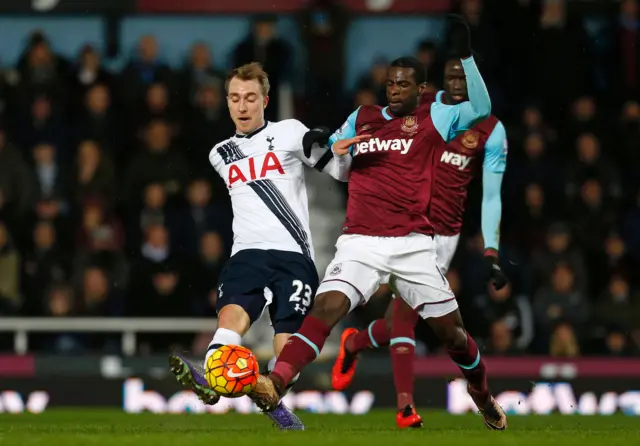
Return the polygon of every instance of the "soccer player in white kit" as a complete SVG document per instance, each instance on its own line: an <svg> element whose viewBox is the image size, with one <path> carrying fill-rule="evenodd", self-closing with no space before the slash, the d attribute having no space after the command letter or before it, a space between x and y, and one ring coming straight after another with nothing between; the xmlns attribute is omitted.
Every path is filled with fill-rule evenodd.
<svg viewBox="0 0 640 446"><path fill-rule="evenodd" d="M268 306L274 332L274 349L277 356L293 332L299 329L313 302L318 283L311 238L304 172L304 164L328 173L337 180L346 181L350 173L351 155L338 156L319 141L328 141L329 132L322 129L310 130L300 122L292 119L273 123L264 121L264 112L269 100L269 83L267 75L257 62L234 69L226 80L228 108L236 127L236 134L215 146L210 152L209 161L228 187L232 202L234 239L231 256L220 276L217 299L218 327L208 348L204 363L220 347L226 344L241 345L243 336ZM204 376L205 371L178 353L170 356L171 370L182 384L191 389L207 404L215 404L220 398L209 386ZM304 429L299 419L281 403L269 416L281 429ZM334 150L367 140L367 136L360 136L345 141Z"/></svg>

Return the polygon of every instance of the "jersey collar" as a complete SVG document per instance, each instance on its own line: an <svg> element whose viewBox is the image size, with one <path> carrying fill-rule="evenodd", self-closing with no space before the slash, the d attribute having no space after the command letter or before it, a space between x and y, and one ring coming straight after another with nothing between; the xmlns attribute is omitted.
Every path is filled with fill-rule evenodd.
<svg viewBox="0 0 640 446"><path fill-rule="evenodd" d="M437 91L435 99L437 103L443 103L442 99L443 93L444 95L444 90Z"/></svg>
<svg viewBox="0 0 640 446"><path fill-rule="evenodd" d="M269 122L265 120L265 121L264 125L248 134L244 135L245 134L240 134L236 132L235 135L236 138L244 138L249 139L253 137L255 135L259 133L263 130L268 126Z"/></svg>

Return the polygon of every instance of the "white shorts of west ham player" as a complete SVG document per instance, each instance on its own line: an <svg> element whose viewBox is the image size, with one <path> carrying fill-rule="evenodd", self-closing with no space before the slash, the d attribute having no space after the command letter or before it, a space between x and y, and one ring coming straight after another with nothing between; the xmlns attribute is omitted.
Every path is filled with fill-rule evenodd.
<svg viewBox="0 0 640 446"><path fill-rule="evenodd" d="M351 300L350 311L362 304L366 303L382 284L388 283L412 308L416 309L422 318L439 317L455 311L458 307L455 297L437 262L436 245L432 237L422 234L414 233L404 237L382 237L351 234L342 235L336 243L337 253L327 268L324 278L318 289L317 294L332 291L341 291Z"/></svg>
<svg viewBox="0 0 640 446"><path fill-rule="evenodd" d="M446 275L456 251L460 236L460 233L452 236L437 235L437 233L434 238L436 246L437 259L438 265L441 271Z"/></svg>

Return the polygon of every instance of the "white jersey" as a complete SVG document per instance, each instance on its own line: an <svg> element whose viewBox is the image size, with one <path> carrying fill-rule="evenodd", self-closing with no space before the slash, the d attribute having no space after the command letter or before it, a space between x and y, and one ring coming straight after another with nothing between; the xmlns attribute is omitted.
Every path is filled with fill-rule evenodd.
<svg viewBox="0 0 640 446"><path fill-rule="evenodd" d="M268 122L262 127L247 135L236 135L216 145L211 151L209 157L210 163L225 182L230 193L233 211L233 227L234 237L232 255L242 250L250 249L290 251L300 253L314 260L314 255L309 226L309 215L303 163L328 172L335 178L343 181L347 180L351 160L350 156L339 157L333 154L325 147L314 146L310 159L303 154L302 141L304 134L310 130L299 121L291 119L274 123Z"/></svg>

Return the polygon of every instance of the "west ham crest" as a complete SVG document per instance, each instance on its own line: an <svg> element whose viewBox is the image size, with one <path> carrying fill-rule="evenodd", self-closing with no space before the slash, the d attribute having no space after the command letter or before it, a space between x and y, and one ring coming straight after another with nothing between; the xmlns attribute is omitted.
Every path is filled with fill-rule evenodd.
<svg viewBox="0 0 640 446"><path fill-rule="evenodd" d="M406 116L403 121L403 123L401 127L402 131L408 133L416 133L418 128L417 117L415 116Z"/></svg>
<svg viewBox="0 0 640 446"><path fill-rule="evenodd" d="M461 139L461 142L464 147L468 149L477 149L479 142L479 135L477 131L469 130L464 133Z"/></svg>

